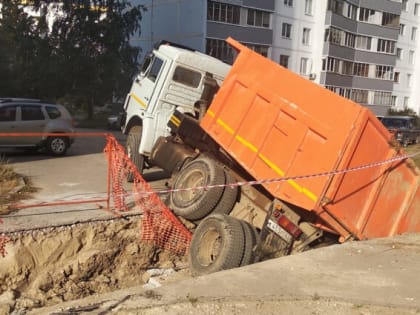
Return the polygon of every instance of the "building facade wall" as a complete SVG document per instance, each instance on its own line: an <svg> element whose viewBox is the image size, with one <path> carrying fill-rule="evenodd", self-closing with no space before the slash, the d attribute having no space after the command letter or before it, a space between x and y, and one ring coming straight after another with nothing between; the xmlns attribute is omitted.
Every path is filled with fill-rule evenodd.
<svg viewBox="0 0 420 315"><path fill-rule="evenodd" d="M420 85L420 64L417 52L420 41L419 13L414 14L414 7L418 0L217 0L212 2L240 8L240 20L234 23L209 17L208 0L133 0L133 3L144 3L148 9L143 18L141 35L133 38L132 43L142 47L144 52L148 51L159 39L165 39L180 43L216 56L228 62L233 61L233 54L223 42L226 37L231 36L278 63L285 65L291 70L328 88L346 97L352 98L374 110L377 115L385 115L391 106L399 108L409 107L418 112L420 105L420 89L414 87ZM327 33L331 27L350 37L355 36L370 38L370 49L365 49L344 43L338 43L330 40ZM248 25L248 14L253 11L269 14L269 26ZM400 23L405 25L405 35L399 29L399 25L382 25L383 19L392 15L400 16ZM362 75L342 71L350 65L354 67L368 67ZM382 45L393 45L393 51L378 51L378 47ZM332 5L335 1L344 7L340 12L335 12ZM414 41L411 37L412 29L417 27L419 33ZM361 21L362 11L366 13L369 20ZM335 62L340 65L336 68L329 69ZM289 30L284 31L285 25L289 25ZM369 9L375 12L369 16ZM396 55L402 51L402 57Z"/></svg>

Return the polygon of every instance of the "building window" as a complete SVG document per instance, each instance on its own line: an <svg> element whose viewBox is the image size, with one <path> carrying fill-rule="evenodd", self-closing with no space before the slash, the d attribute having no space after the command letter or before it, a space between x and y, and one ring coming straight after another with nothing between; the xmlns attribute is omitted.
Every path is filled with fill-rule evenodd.
<svg viewBox="0 0 420 315"><path fill-rule="evenodd" d="M280 59L279 61L280 65L281 65L286 68L288 68L289 58L289 56L287 55L280 55Z"/></svg>
<svg viewBox="0 0 420 315"><path fill-rule="evenodd" d="M415 52L414 50L410 50L409 53L409 61L408 59L409 64L414 64L415 56Z"/></svg>
<svg viewBox="0 0 420 315"><path fill-rule="evenodd" d="M288 23L282 23L282 36L283 38L287 38L290 39L291 37L291 31L292 25Z"/></svg>
<svg viewBox="0 0 420 315"><path fill-rule="evenodd" d="M247 47L256 52L260 54L265 57L269 56L268 55L268 48L270 47L262 45L258 45L246 44Z"/></svg>
<svg viewBox="0 0 420 315"><path fill-rule="evenodd" d="M374 104L377 105L390 105L392 101L392 96L391 92L381 91L375 91L374 94Z"/></svg>
<svg viewBox="0 0 420 315"><path fill-rule="evenodd" d="M351 48L355 47L355 38L356 36L354 34L350 33L346 33L345 36L345 41L344 46L351 47Z"/></svg>
<svg viewBox="0 0 420 315"><path fill-rule="evenodd" d="M369 69L369 64L361 63L354 63L353 74L356 76L368 77Z"/></svg>
<svg viewBox="0 0 420 315"><path fill-rule="evenodd" d="M389 66L381 65L376 65L375 77L381 79L390 80L392 79L393 71L393 67Z"/></svg>
<svg viewBox="0 0 420 315"><path fill-rule="evenodd" d="M364 8L361 7L359 11L359 21L366 22L374 23L375 10Z"/></svg>
<svg viewBox="0 0 420 315"><path fill-rule="evenodd" d="M408 107L409 103L409 97L404 97L403 105L404 107Z"/></svg>
<svg viewBox="0 0 420 315"><path fill-rule="evenodd" d="M304 75L307 75L310 71L309 59L307 58L303 57L301 58L300 67L300 73Z"/></svg>
<svg viewBox="0 0 420 315"><path fill-rule="evenodd" d="M411 38L412 41L415 41L417 37L417 27L412 27Z"/></svg>
<svg viewBox="0 0 420 315"><path fill-rule="evenodd" d="M402 3L401 8L402 6L402 11L408 11L408 5L407 7L408 1L409 0L402 0Z"/></svg>
<svg viewBox="0 0 420 315"><path fill-rule="evenodd" d="M284 5L290 7L294 6L293 5L293 0L284 0Z"/></svg>
<svg viewBox="0 0 420 315"><path fill-rule="evenodd" d="M368 101L368 90L354 89L352 89L350 98L354 101L360 103L367 103Z"/></svg>
<svg viewBox="0 0 420 315"><path fill-rule="evenodd" d="M323 71L339 73L340 61L339 59L328 57L327 59L323 59L323 63L322 67Z"/></svg>
<svg viewBox="0 0 420 315"><path fill-rule="evenodd" d="M399 15L394 14L385 12L383 12L382 15L382 21L381 25L385 26L389 26L398 27L400 18Z"/></svg>
<svg viewBox="0 0 420 315"><path fill-rule="evenodd" d="M414 15L417 16L419 15L420 4L419 3L415 3L414 8Z"/></svg>
<svg viewBox="0 0 420 315"><path fill-rule="evenodd" d="M412 87L412 76L411 74L407 74L407 87Z"/></svg>
<svg viewBox="0 0 420 315"><path fill-rule="evenodd" d="M269 28L270 24L270 13L264 11L258 10L248 9L247 24L249 25L262 27Z"/></svg>
<svg viewBox="0 0 420 315"><path fill-rule="evenodd" d="M401 36L405 35L405 24L400 24L400 28L399 33Z"/></svg>
<svg viewBox="0 0 420 315"><path fill-rule="evenodd" d="M399 83L400 81L400 72L395 72L394 75L394 81L395 83Z"/></svg>
<svg viewBox="0 0 420 315"><path fill-rule="evenodd" d="M305 14L308 15L312 15L312 0L305 0Z"/></svg>
<svg viewBox="0 0 420 315"><path fill-rule="evenodd" d="M378 39L377 50L377 52L381 52L385 53L394 54L395 52L395 46L396 42L395 41L380 39Z"/></svg>
<svg viewBox="0 0 420 315"><path fill-rule="evenodd" d="M227 42L223 40L213 39L206 38L206 52L207 54L217 58L227 63L232 64L233 62L234 55L232 47L226 43Z"/></svg>
<svg viewBox="0 0 420 315"><path fill-rule="evenodd" d="M342 67L341 74L346 75L352 75L353 73L353 62L343 60L341 64L342 64Z"/></svg>
<svg viewBox="0 0 420 315"><path fill-rule="evenodd" d="M307 46L308 45L310 44L310 36L311 30L308 28L303 28L302 40L302 44Z"/></svg>
<svg viewBox="0 0 420 315"><path fill-rule="evenodd" d="M327 42L329 42L338 45L342 45L345 39L345 32L332 27L327 29L326 28L324 40Z"/></svg>
<svg viewBox="0 0 420 315"><path fill-rule="evenodd" d="M329 0L328 2L328 6L327 8L328 10L333 12L334 13L341 15L343 14L343 2L338 0Z"/></svg>
<svg viewBox="0 0 420 315"><path fill-rule="evenodd" d="M372 41L371 37L370 37L359 35L356 36L356 40L355 47L358 49L371 50L371 41Z"/></svg>
<svg viewBox="0 0 420 315"><path fill-rule="evenodd" d="M403 50L402 48L398 48L397 47L396 52L397 59L402 60L403 58Z"/></svg>
<svg viewBox="0 0 420 315"><path fill-rule="evenodd" d="M208 6L207 11L207 19L211 21L215 21L228 23L235 24L239 24L240 20L240 7L238 6L217 2L212 1L208 1L207 6Z"/></svg>
<svg viewBox="0 0 420 315"><path fill-rule="evenodd" d="M395 106L397 103L397 96L393 96L395 95L391 96L391 106Z"/></svg>
<svg viewBox="0 0 420 315"><path fill-rule="evenodd" d="M344 1L343 10L343 16L344 16L350 19L355 20L356 20L357 16L357 11L358 7L352 4L345 2Z"/></svg>
<svg viewBox="0 0 420 315"><path fill-rule="evenodd" d="M331 91L341 96L348 98L350 98L351 94L351 90L350 88L346 88L334 86L328 86L328 85L324 87Z"/></svg>

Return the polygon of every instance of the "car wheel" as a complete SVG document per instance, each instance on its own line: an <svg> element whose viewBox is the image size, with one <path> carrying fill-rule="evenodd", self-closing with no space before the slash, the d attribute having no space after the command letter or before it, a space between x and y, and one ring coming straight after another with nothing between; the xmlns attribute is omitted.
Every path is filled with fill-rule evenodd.
<svg viewBox="0 0 420 315"><path fill-rule="evenodd" d="M137 125L130 128L128 136L126 145L127 155L137 168L138 172L141 174L143 173L144 163L144 156L138 153L141 140L142 132L142 126ZM134 178L134 172L129 170L127 174L127 182L133 182Z"/></svg>
<svg viewBox="0 0 420 315"><path fill-rule="evenodd" d="M173 190L170 195L170 207L174 213L192 221L201 219L210 213L215 207L220 200L224 189L223 185L225 182L225 175L222 167L213 160L207 157L199 157L186 165L180 172L174 181ZM212 186L214 185L220 185L220 187L205 189L200 189L194 190L191 188Z"/></svg>
<svg viewBox="0 0 420 315"><path fill-rule="evenodd" d="M66 152L69 147L69 142L67 138L65 137L60 137L54 136L48 138L46 144L46 149L48 153L54 156L61 156L65 155Z"/></svg>
<svg viewBox="0 0 420 315"><path fill-rule="evenodd" d="M194 276L208 274L223 270L239 267L243 256L245 239L243 229L239 220L222 214L215 214L207 217L199 224L193 235L189 252L189 263L191 272Z"/></svg>

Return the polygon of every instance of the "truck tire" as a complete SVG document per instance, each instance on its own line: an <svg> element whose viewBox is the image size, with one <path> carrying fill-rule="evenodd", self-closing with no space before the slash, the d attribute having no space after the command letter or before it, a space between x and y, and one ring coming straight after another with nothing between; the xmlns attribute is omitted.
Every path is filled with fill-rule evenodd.
<svg viewBox="0 0 420 315"><path fill-rule="evenodd" d="M127 155L137 168L138 172L141 174L143 173L144 161L144 157L138 152L141 140L142 132L142 126L136 125L131 127L128 134L126 145ZM129 170L127 173L127 182L133 182L134 178L134 173Z"/></svg>
<svg viewBox="0 0 420 315"><path fill-rule="evenodd" d="M220 214L213 214L203 219L198 226L193 235L189 253L189 262L190 270L193 276L208 274L223 270L239 267L243 256L245 239L242 226L239 220L229 216Z"/></svg>
<svg viewBox="0 0 420 315"><path fill-rule="evenodd" d="M242 220L240 220L241 225L243 229L244 237L244 251L242 259L240 265L241 267L247 265L252 264L258 261L258 257L257 256L253 251L259 240L259 236L258 232L254 226L247 222Z"/></svg>
<svg viewBox="0 0 420 315"><path fill-rule="evenodd" d="M52 136L48 138L46 142L46 149L48 153L54 156L61 156L65 155L66 152L69 147L69 140L65 137Z"/></svg>
<svg viewBox="0 0 420 315"><path fill-rule="evenodd" d="M229 214L232 210L236 204L239 192L239 187L237 186L225 186L221 197L219 201L216 206L212 212L214 214ZM235 179L229 170L225 170L225 176L226 180L225 184L227 185L235 183Z"/></svg>
<svg viewBox="0 0 420 315"><path fill-rule="evenodd" d="M222 167L213 160L207 157L199 157L186 165L179 173L174 182L173 189L178 191L171 192L170 197L170 208L178 215L190 221L200 220L211 212L215 208L221 197L224 189L225 175ZM211 185L221 185L221 187L207 189L189 190L189 188L210 186Z"/></svg>

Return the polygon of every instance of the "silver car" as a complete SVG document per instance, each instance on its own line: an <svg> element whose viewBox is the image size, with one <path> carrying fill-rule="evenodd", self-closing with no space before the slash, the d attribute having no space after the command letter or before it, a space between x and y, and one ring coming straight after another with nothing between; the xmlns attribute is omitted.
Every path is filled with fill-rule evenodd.
<svg viewBox="0 0 420 315"><path fill-rule="evenodd" d="M74 133L74 122L72 117L64 106L32 99L6 98L0 98L0 133ZM50 136L45 135L17 136L0 136L0 148L44 149L50 154L56 156L63 156L74 141L74 137L67 135L60 136L58 135Z"/></svg>

